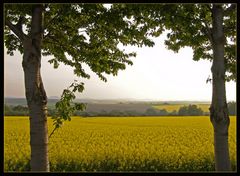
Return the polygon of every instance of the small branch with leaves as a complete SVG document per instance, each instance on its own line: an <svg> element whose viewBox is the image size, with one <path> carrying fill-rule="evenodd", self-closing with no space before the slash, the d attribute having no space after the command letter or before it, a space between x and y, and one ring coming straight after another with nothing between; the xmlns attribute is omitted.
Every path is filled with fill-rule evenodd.
<svg viewBox="0 0 240 176"><path fill-rule="evenodd" d="M52 132L50 133L49 138L54 134L54 132L62 126L64 121L69 120L67 121L71 121L71 117L76 110L83 110L86 108L85 104L81 103L74 103L73 101L76 97L74 93L77 92L82 92L84 89L84 83L78 83L75 79L74 82L66 89L64 89L60 100L55 104L56 111L52 117L53 121L54 128Z"/></svg>

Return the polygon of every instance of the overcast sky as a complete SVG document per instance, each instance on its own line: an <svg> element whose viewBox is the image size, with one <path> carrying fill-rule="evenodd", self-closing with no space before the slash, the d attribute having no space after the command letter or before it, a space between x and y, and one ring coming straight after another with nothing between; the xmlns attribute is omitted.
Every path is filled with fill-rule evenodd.
<svg viewBox="0 0 240 176"><path fill-rule="evenodd" d="M89 80L75 77L72 68L61 64L58 69L54 69L52 65L47 62L50 57L42 57L42 67L41 71L44 84L48 97L55 96L60 97L63 89L68 87L72 83L75 78L85 83L85 91L81 94L77 94L77 98L108 99L146 99L163 101L170 100L190 100L211 101L211 97L212 87L210 83L206 84L206 80L211 73L211 61L203 60L197 62L192 60L193 53L191 48L183 48L177 53L167 50L164 44L165 34L154 40L156 44L153 48L145 47L141 48L133 47L126 47L127 50L137 52L137 58L132 58L133 66L129 66L124 70L119 72L118 76L107 76L108 81L106 83L102 81L85 65L85 70L92 76ZM22 56L17 51L14 56L7 56L5 48L4 55L4 93L5 97L25 97L23 71L21 63L22 61ZM236 100L236 83L232 82L226 84L227 100Z"/></svg>

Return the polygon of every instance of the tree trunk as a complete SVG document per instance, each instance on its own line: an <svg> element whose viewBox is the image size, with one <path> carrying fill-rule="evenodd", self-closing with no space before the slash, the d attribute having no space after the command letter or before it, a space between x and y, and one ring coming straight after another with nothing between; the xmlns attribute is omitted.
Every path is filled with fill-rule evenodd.
<svg viewBox="0 0 240 176"><path fill-rule="evenodd" d="M230 122L228 111L226 98L225 81L225 71L224 52L225 38L223 28L223 10L221 5L213 5L212 17L213 21L213 30L212 35L213 43L212 41L213 49L213 62L211 70L212 72L212 101L210 109L210 117L214 130L214 140L215 162L215 167L216 171L231 171L231 166L229 154L228 139L228 130Z"/></svg>
<svg viewBox="0 0 240 176"><path fill-rule="evenodd" d="M47 97L43 85L40 72L41 62L41 50L43 22L43 5L33 5L32 14L31 32L30 37L24 39L23 44L24 52L22 66L23 66L25 82L25 92L28 105L29 109L30 121L30 137L31 155L31 159L30 163L31 171L49 171L48 148L48 139L47 116Z"/></svg>

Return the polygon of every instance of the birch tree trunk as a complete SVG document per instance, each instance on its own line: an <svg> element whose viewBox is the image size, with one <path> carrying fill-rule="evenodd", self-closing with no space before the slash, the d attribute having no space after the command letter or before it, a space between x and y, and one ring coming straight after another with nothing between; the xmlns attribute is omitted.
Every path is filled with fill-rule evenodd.
<svg viewBox="0 0 240 176"><path fill-rule="evenodd" d="M230 122L228 111L226 98L225 81L225 71L224 52L224 48L225 40L223 28L223 10L221 5L213 5L212 13L213 25L212 38L213 36L213 62L211 70L212 72L212 101L210 109L210 117L214 130L214 141L215 163L215 167L216 171L231 171L231 166L229 154L228 139L228 130Z"/></svg>
<svg viewBox="0 0 240 176"><path fill-rule="evenodd" d="M23 66L25 83L25 92L28 105L29 109L30 121L30 135L31 157L30 165L31 167L31 171L49 171L48 148L48 139L47 116L47 97L44 89L40 71L41 65L41 45L42 41L43 21L43 5L33 5L32 13L31 32L30 37L25 38L23 42L24 52L22 66Z"/></svg>

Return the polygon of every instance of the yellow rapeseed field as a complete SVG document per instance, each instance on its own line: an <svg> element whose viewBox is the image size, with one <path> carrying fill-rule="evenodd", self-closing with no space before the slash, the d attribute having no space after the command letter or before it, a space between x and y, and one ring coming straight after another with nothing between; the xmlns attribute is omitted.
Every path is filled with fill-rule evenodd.
<svg viewBox="0 0 240 176"><path fill-rule="evenodd" d="M196 116L194 117L95 117L89 118L73 117L71 122L66 122L61 129L55 132L49 140L49 156L51 171L214 171L214 165L213 129L208 116ZM29 122L28 117L4 117L4 171L25 171L30 169L29 162L30 157L29 134ZM231 117L229 133L230 155L233 169L236 170L236 117ZM53 128L51 119L49 117L49 134Z"/></svg>

